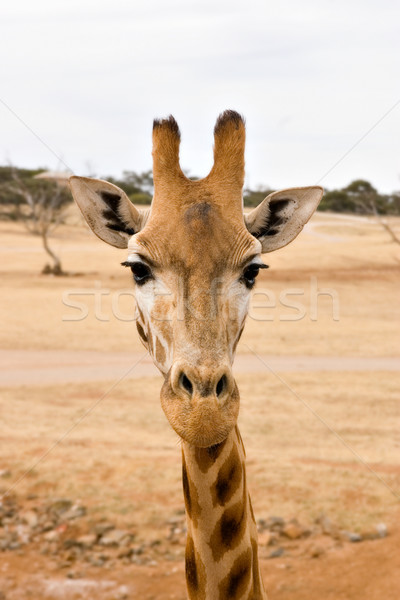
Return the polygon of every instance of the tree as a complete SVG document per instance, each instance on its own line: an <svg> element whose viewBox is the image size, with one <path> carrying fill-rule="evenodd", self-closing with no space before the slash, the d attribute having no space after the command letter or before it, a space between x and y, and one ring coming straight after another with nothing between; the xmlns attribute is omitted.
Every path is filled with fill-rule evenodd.
<svg viewBox="0 0 400 600"><path fill-rule="evenodd" d="M42 169L23 169L8 165L9 166L0 166L0 218L8 220L17 220L21 218L21 206L25 201L21 195L16 195L14 190L9 184L13 182L16 177L24 180L27 178L31 178L45 171Z"/></svg>
<svg viewBox="0 0 400 600"><path fill-rule="evenodd" d="M348 195L344 190L332 190L330 191L326 191L318 208L318 209L322 211L343 212L347 212L351 213L354 212L354 205Z"/></svg>
<svg viewBox="0 0 400 600"><path fill-rule="evenodd" d="M148 171L140 173L137 173L133 171L124 171L121 178L105 177L106 180L116 185L124 190L133 203L138 204L150 204L152 199L154 186L153 183L152 171Z"/></svg>
<svg viewBox="0 0 400 600"><path fill-rule="evenodd" d="M327 210L357 214L374 216L378 222L389 234L393 242L400 243L400 239L392 227L384 217L384 215L396 215L400 214L400 193L395 192L390 195L380 194L371 183L365 180L359 179L354 181L340 190L333 190L325 192L319 208L322 211Z"/></svg>
<svg viewBox="0 0 400 600"><path fill-rule="evenodd" d="M126 184L136 188L138 192L146 193L150 196L153 196L154 187L152 171L150 170L140 173L136 173L133 171L123 171L123 179Z"/></svg>
<svg viewBox="0 0 400 600"><path fill-rule="evenodd" d="M243 196L244 206L249 207L255 207L270 194L273 190L266 188L260 186L253 190L249 188L244 189Z"/></svg>
<svg viewBox="0 0 400 600"><path fill-rule="evenodd" d="M48 239L50 234L64 219L66 206L72 199L69 189L66 185L61 185L56 181L43 178L39 179L34 177L21 175L21 170L11 167L8 175L0 185L0 198L2 203L10 202L13 207L17 218L23 221L27 229L33 234L41 236L44 249L51 258L52 264L45 265L42 272L46 274L61 275L65 274L62 269L61 262L59 258L50 247Z"/></svg>
<svg viewBox="0 0 400 600"><path fill-rule="evenodd" d="M400 244L400 239L387 221L381 216L388 213L388 201L389 197L385 195L380 195L374 187L368 182L364 180L355 180L344 189L346 191L355 205L364 214L368 214L374 216L385 230L388 232L394 242Z"/></svg>
<svg viewBox="0 0 400 600"><path fill-rule="evenodd" d="M352 182L346 187L342 191L347 194L350 201L354 206L355 212L358 212L362 214L377 214L380 212L384 212L384 206L385 200L383 196L380 196L376 189L375 189L369 181L359 179Z"/></svg>

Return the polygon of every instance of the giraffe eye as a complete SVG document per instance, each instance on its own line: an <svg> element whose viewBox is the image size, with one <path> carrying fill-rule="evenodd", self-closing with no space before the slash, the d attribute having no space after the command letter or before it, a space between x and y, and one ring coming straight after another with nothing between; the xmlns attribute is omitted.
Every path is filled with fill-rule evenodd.
<svg viewBox="0 0 400 600"><path fill-rule="evenodd" d="M261 268L268 268L267 265L256 263L254 263L249 265L244 269L243 274L241 279L245 284L248 289L250 289L254 286L256 278Z"/></svg>
<svg viewBox="0 0 400 600"><path fill-rule="evenodd" d="M135 281L138 285L142 285L154 277L150 269L145 263L141 262L126 262L122 265L130 267Z"/></svg>

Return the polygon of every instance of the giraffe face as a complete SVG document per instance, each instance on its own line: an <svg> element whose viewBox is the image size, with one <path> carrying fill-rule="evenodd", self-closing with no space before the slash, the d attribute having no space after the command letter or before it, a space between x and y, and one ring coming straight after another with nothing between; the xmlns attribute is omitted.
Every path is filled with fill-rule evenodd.
<svg viewBox="0 0 400 600"><path fill-rule="evenodd" d="M295 188L271 194L255 209L244 217L242 205L245 131L243 119L234 111L227 111L218 118L214 131L214 165L209 175L202 180L192 181L186 178L179 166L180 131L173 117L153 124L153 161L154 195L150 211L142 212L136 209L122 190L107 182L74 176L70 180L72 193L89 225L100 238L117 248L128 248L128 256L123 264L132 269L138 313L137 328L141 338L164 377L161 393L161 404L170 423L181 438L197 447L210 447L224 440L235 425L239 409L239 394L231 369L237 343L243 330L251 288L262 264L261 253L273 251L287 244L297 236L316 208L322 196L321 187Z"/></svg>
<svg viewBox="0 0 400 600"><path fill-rule="evenodd" d="M239 408L239 394L231 369L236 346L243 329L251 290L259 270L265 266L261 259L261 243L247 231L243 221L227 220L209 195L204 202L204 190L200 188L197 196L193 191L183 210L171 211L167 221L156 216L150 218L143 230L131 238L128 247L128 257L124 264L132 269L138 313L137 329L142 340L165 379L161 394L162 406L173 428L183 439L197 446L211 446L225 439L236 422Z"/></svg>

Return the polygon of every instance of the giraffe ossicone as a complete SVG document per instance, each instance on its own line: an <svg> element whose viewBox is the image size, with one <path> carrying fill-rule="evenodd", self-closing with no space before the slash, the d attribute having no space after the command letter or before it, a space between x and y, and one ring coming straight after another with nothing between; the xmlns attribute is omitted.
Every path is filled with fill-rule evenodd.
<svg viewBox="0 0 400 600"><path fill-rule="evenodd" d="M72 193L90 227L99 238L116 247L129 250L123 265L130 267L134 277L138 333L164 378L160 396L163 409L169 422L182 440L183 458L183 480L188 528L186 555L186 575L189 598L199 600L265 598L257 558L257 535L246 485L243 446L236 423L239 411L239 392L232 373L232 368L236 347L244 327L251 290L260 269L265 268L261 255L285 246L296 237L318 206L323 190L318 186L293 188L272 193L247 215L243 214L245 126L243 118L235 111L226 111L218 118L214 131L214 164L206 178L195 181L188 179L181 170L179 159L180 131L174 118L153 121L153 162L154 196L149 210L138 210L121 189L105 181L73 176L70 180Z"/></svg>

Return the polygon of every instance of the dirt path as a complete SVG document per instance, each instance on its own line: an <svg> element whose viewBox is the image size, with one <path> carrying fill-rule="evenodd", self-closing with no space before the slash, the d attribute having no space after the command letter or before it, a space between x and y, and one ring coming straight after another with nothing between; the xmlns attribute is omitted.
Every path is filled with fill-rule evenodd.
<svg viewBox="0 0 400 600"><path fill-rule="evenodd" d="M104 353L92 351L60 351L0 350L0 386L37 385L56 384L105 380L131 379L158 376L158 372L148 354L142 353ZM376 357L372 358L358 357L314 356L281 356L263 355L258 358L253 354L238 354L233 367L236 373L255 373L268 371L268 367L274 372L339 371L400 371L400 357Z"/></svg>
<svg viewBox="0 0 400 600"><path fill-rule="evenodd" d="M37 554L33 556L21 551L19 556L10 552L3 553L0 565L0 597L10 600L27 600L33 598L44 600L108 600L112 598L122 600L183 600L187 598L185 590L183 561L162 561L152 566L117 566L110 568L96 568L81 564L72 568L58 569L53 557ZM339 551L327 553L316 559L282 557L277 559L260 561L270 600L397 600L400 596L400 575L399 530L397 529L383 541L349 545Z"/></svg>

